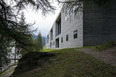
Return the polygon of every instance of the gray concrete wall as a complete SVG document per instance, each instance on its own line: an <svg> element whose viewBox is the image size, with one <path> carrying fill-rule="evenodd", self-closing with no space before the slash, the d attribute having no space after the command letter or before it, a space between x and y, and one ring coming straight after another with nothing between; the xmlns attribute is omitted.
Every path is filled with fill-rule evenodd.
<svg viewBox="0 0 116 77"><path fill-rule="evenodd" d="M53 40L50 40L49 38L49 42L47 44L47 37L46 40L46 48L49 49L55 49L55 43L56 45L55 41L55 37L56 39L55 34L55 23L53 23L53 25L51 29L53 29ZM50 31L49 33L48 33L50 39L51 36L50 35Z"/></svg>
<svg viewBox="0 0 116 77"><path fill-rule="evenodd" d="M56 26L56 25L55 21L52 28L53 28L53 40L52 40L48 43L46 43L46 48L55 49L57 49L56 46L56 39L60 38L59 39L59 48L58 49L67 48L78 47L82 47L83 45L83 13L81 12L77 13L77 15L72 14L69 16L66 15L65 12L61 11L61 34L57 35L59 36L55 36L56 34L55 35L56 31L56 28L55 30ZM73 32L76 30L78 30L78 34L77 37L79 38L74 39L73 36ZM66 37L67 33L69 35L69 39L70 40L66 41ZM61 42L61 38L63 37L63 42ZM50 32L48 34L50 37ZM51 46L49 45L52 44ZM57 22L57 19L56 20Z"/></svg>
<svg viewBox="0 0 116 77"><path fill-rule="evenodd" d="M60 39L60 48L67 48L78 47L82 47L83 45L83 13L81 12L77 13L77 15L75 15L73 14L68 17L64 14L66 13L62 11L61 12L61 35L59 35ZM76 39L73 38L73 34L74 30L78 30L77 37ZM66 41L66 37L67 33L69 35L69 39L70 40ZM63 43L61 43L61 37L63 37ZM65 18L67 17L67 19Z"/></svg>
<svg viewBox="0 0 116 77"><path fill-rule="evenodd" d="M88 8L84 6L88 5L84 3L83 14L84 14L83 17L84 21L83 19L83 31L84 37L83 35L84 46L94 45L98 45L103 43L109 40L116 40L116 0L109 0L109 2L103 6L99 6L95 4L90 6L92 6L92 8Z"/></svg>

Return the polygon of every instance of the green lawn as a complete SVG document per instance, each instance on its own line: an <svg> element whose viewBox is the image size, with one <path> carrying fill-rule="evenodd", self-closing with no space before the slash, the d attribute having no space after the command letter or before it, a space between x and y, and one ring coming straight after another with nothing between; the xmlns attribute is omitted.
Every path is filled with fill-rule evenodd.
<svg viewBox="0 0 116 77"><path fill-rule="evenodd" d="M42 52L49 52L57 50L55 49L47 49L46 50L45 45L41 51Z"/></svg>
<svg viewBox="0 0 116 77"><path fill-rule="evenodd" d="M93 57L89 55L79 51L77 51L72 48L67 48L69 49L55 50L54 50L51 52L48 53L55 53L55 56L50 59L50 63L48 65L42 66L42 69L38 71L31 72L31 73L29 72L23 73L19 75L14 76L17 77L116 77L116 67L114 67L110 65L104 63L98 60L97 60Z"/></svg>

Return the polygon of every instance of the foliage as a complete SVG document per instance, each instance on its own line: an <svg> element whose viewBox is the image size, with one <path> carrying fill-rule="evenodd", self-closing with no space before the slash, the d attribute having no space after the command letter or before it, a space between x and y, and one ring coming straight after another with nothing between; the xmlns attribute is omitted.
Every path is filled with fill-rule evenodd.
<svg viewBox="0 0 116 77"><path fill-rule="evenodd" d="M30 43L32 45L27 46L25 50L25 48L23 48L18 52L22 54L22 56L30 52L37 52L42 50L43 48L42 38L41 33L39 33L37 39L34 39L34 41L32 35L30 35L27 39Z"/></svg>
<svg viewBox="0 0 116 77"><path fill-rule="evenodd" d="M51 58L50 59L50 63L45 65L41 67L40 68L42 69L33 71L29 72L31 71L24 73L18 74L14 73L16 76L13 77L105 77L103 76L108 77L115 77L116 75L116 67L114 67L110 65L104 63L98 60L97 60L93 57L80 51L76 51L76 50L70 48L69 50L69 48L67 49L56 50L53 52L48 52L51 53L56 54ZM32 57L30 56L26 58ZM29 64L28 62L27 66ZM40 60L42 60L41 58ZM20 68L19 70L21 70ZM18 73L18 70L17 71Z"/></svg>
<svg viewBox="0 0 116 77"><path fill-rule="evenodd" d="M95 50L100 51L104 50L108 48L110 48L114 46L116 46L116 41L111 40L109 41L104 43L101 45L95 47L97 48L94 48Z"/></svg>
<svg viewBox="0 0 116 77"><path fill-rule="evenodd" d="M9 59L7 58L8 54L11 50L11 49L7 47L11 46L11 42L10 44L11 41L10 40L6 41L7 38L5 38L1 36L0 37L0 67L3 65L7 65L5 64L9 63Z"/></svg>
<svg viewBox="0 0 116 77"><path fill-rule="evenodd" d="M39 51L43 49L42 37L40 31L36 40L35 38L35 43L34 41L35 45L35 51Z"/></svg>
<svg viewBox="0 0 116 77"><path fill-rule="evenodd" d="M35 47L34 42L34 41L31 34L30 36L28 36L27 40L29 41L31 45L26 46L26 50L25 48L21 48L18 52L23 56L29 52L33 52L35 48L34 45Z"/></svg>
<svg viewBox="0 0 116 77"><path fill-rule="evenodd" d="M24 14L22 11L19 23L20 27L17 27L20 29L16 31L20 32L20 34L19 32L17 36L18 38L16 39L19 39L21 43L18 43L15 39L15 44L14 45L17 50L16 49L16 53L19 53L23 55L27 53L28 53L29 49L31 52L33 49L33 43L32 34L30 32L32 31L29 31L31 25L27 24L26 25ZM20 36L20 37L19 38L19 36Z"/></svg>
<svg viewBox="0 0 116 77"><path fill-rule="evenodd" d="M20 23L19 20L20 20L19 17L20 19L21 10L22 10L26 8L26 6L30 6L34 8L36 10L41 9L43 14L47 14L46 13L54 10L53 6L49 5L52 3L48 0L0 0L0 48L1 46L0 51L0 63L2 63L4 61L5 64L7 60L8 62L6 55L7 57L8 52L8 48L11 47L10 44L10 43L14 42L13 43L15 42L16 47L20 49L26 49L27 45L28 46L32 44L30 43L28 37L30 37L30 35L34 32L30 29L30 25L31 26L33 25L31 24L26 23L23 19ZM22 22L24 23L21 23Z"/></svg>

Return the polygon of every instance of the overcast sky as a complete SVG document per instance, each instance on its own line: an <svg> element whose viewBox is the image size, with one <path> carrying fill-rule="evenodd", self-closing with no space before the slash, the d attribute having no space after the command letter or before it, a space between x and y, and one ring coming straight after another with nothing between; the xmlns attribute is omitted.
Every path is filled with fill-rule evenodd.
<svg viewBox="0 0 116 77"><path fill-rule="evenodd" d="M26 8L28 9L24 11L26 20L26 22L31 23L35 22L34 27L34 28L38 28L38 32L35 33L38 34L39 30L41 32L42 36L46 36L50 30L54 22L60 11L60 6L59 8L58 3L57 3L52 4L58 8L55 9L58 9L54 12L56 13L52 13L45 15L47 16L43 16L40 11L36 12L33 10L29 8Z"/></svg>

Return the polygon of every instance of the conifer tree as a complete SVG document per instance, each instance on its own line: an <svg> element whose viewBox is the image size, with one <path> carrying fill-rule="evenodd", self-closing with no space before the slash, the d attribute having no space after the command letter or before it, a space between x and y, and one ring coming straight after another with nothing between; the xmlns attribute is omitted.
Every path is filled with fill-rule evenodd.
<svg viewBox="0 0 116 77"><path fill-rule="evenodd" d="M47 14L45 13L50 12L54 10L53 6L49 5L52 3L48 0L0 0L0 62L2 65L3 60L5 64L7 62L7 58L6 60L8 53L8 48L12 46L10 44L13 42L15 42L16 47L18 47L22 49L27 49L27 46L31 45L30 44L28 37L32 34L33 31L29 29L29 26L31 26L31 24L23 23L18 22L20 14L21 14L21 10L25 9L26 7L26 6L30 5L32 7L36 10L41 9L43 14Z"/></svg>
<svg viewBox="0 0 116 77"><path fill-rule="evenodd" d="M39 51L43 49L42 37L40 31L39 33L36 40L35 41L35 47L36 51Z"/></svg>

